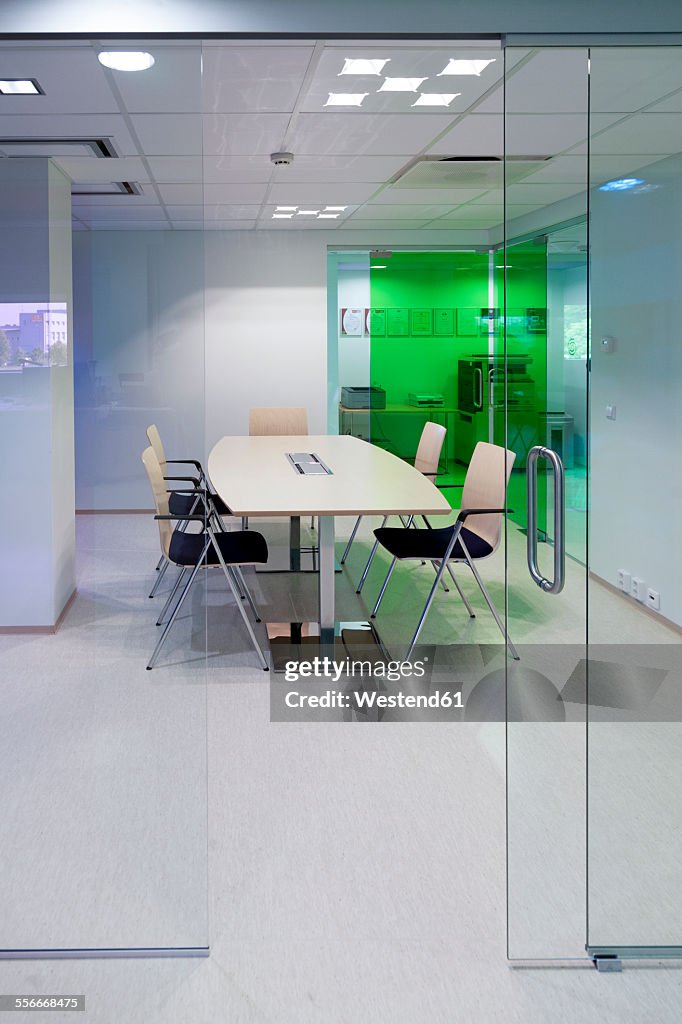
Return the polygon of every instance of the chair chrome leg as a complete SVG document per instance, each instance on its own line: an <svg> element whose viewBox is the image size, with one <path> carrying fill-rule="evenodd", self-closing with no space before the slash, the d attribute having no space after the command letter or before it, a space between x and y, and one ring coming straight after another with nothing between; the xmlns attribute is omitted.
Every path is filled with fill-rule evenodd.
<svg viewBox="0 0 682 1024"><path fill-rule="evenodd" d="M368 559L357 587L355 593L360 594L362 590L378 547L380 541L376 540L372 548ZM388 516L384 516L382 521L381 528L385 526L388 520Z"/></svg>
<svg viewBox="0 0 682 1024"><path fill-rule="evenodd" d="M161 555L156 565L155 570L159 571L166 560L164 555Z"/></svg>
<svg viewBox="0 0 682 1024"><path fill-rule="evenodd" d="M449 589L445 581L443 576L441 576L441 584L444 591L449 593ZM437 560L432 560L431 563L434 569L437 573L439 569L439 564Z"/></svg>
<svg viewBox="0 0 682 1024"><path fill-rule="evenodd" d="M234 566L233 570L239 589L244 591L242 597L247 600L251 608L254 618L258 622L262 621L259 610L247 585L243 575L242 569L238 566Z"/></svg>
<svg viewBox="0 0 682 1024"><path fill-rule="evenodd" d="M243 530L247 530L248 528L248 517L243 516L241 519L241 529Z"/></svg>
<svg viewBox="0 0 682 1024"><path fill-rule="evenodd" d="M447 570L456 588L458 593L468 612L471 618L476 618L475 614L470 604L456 578L454 572L450 563L448 563Z"/></svg>
<svg viewBox="0 0 682 1024"><path fill-rule="evenodd" d="M152 589L149 595L150 599L154 597L165 574L169 565L169 561L162 556L163 560L163 565L158 572L158 574Z"/></svg>
<svg viewBox="0 0 682 1024"><path fill-rule="evenodd" d="M181 567L180 571L163 608L155 624L159 626L162 624L166 614L175 596L186 571L186 567Z"/></svg>
<svg viewBox="0 0 682 1024"><path fill-rule="evenodd" d="M342 566L345 562L361 522L362 516L358 516L340 561Z"/></svg>
<svg viewBox="0 0 682 1024"><path fill-rule="evenodd" d="M477 570L472 560L464 548L467 555L467 561L480 588L486 602L503 636L511 654L514 660L520 660L520 657L508 634L493 602L489 595Z"/></svg>
<svg viewBox="0 0 682 1024"><path fill-rule="evenodd" d="M414 634L405 655L405 660L409 660L418 638L431 605L446 568L447 563L445 558L440 564L434 581Z"/></svg>
<svg viewBox="0 0 682 1024"><path fill-rule="evenodd" d="M238 596L237 591L232 577L225 562L220 548L210 527L208 529L209 539L213 544L214 549L234 597L235 601L255 650L258 656L264 671L269 671L269 665L255 634L251 624L241 601Z"/></svg>
<svg viewBox="0 0 682 1024"><path fill-rule="evenodd" d="M211 540L208 537L201 555L193 569L178 601L158 641L148 665L146 666L147 670L151 670L163 644L174 622L181 607L193 584L197 574L203 562ZM241 609L241 602L239 606Z"/></svg>
<svg viewBox="0 0 682 1024"><path fill-rule="evenodd" d="M393 558L379 593L374 607L370 617L375 618L385 593L391 576L397 563L397 558Z"/></svg>

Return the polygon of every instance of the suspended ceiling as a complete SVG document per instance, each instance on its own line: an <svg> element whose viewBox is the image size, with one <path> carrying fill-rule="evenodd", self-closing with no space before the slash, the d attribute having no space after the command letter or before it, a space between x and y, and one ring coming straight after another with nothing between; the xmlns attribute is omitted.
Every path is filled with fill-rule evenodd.
<svg viewBox="0 0 682 1024"><path fill-rule="evenodd" d="M340 42L125 42L125 48L148 48L157 62L148 72L128 73L106 70L97 60L98 51L123 45L102 40L37 43L17 42L0 47L0 78L37 78L44 96L0 96L0 155L50 154L73 182L74 225L81 229L406 229L490 229L503 221L502 163L489 163L506 149L510 162L506 217L511 221L585 191L589 133L593 182L631 173L682 148L682 60L674 48L604 51L592 63L591 113L588 121L586 50L507 50L506 118L502 115L504 53L492 43L346 43ZM347 57L387 60L380 75L339 75ZM479 75L441 75L451 58L490 60ZM475 163L451 163L437 180L413 173L443 158L487 158ZM327 206L345 206L337 218L295 212L291 218L272 219L278 205L323 212ZM421 78L414 92L389 92L380 88L387 77ZM361 106L328 107L329 93L365 94ZM455 94L447 107L414 106L421 94ZM291 167L273 167L269 154L283 149L295 153ZM86 140L105 140L116 158L99 157ZM112 189L112 182L131 182L135 194L91 194Z"/></svg>

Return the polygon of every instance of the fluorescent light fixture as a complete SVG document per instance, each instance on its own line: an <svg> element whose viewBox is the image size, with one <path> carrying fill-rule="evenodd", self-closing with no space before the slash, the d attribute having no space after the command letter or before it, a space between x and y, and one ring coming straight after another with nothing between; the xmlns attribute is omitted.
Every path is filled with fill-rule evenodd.
<svg viewBox="0 0 682 1024"><path fill-rule="evenodd" d="M155 59L151 54L145 51L103 51L98 54L98 61L106 67L114 70L123 71L137 71L149 69L154 65Z"/></svg>
<svg viewBox="0 0 682 1024"><path fill-rule="evenodd" d="M513 265L505 264L496 265L495 266L496 269L509 269L513 268Z"/></svg>
<svg viewBox="0 0 682 1024"><path fill-rule="evenodd" d="M0 94L5 95L37 95L44 94L38 83L35 79L12 79L8 80L0 80Z"/></svg>
<svg viewBox="0 0 682 1024"><path fill-rule="evenodd" d="M417 99L411 106L424 106L447 107L461 93L451 94L437 94L421 93Z"/></svg>
<svg viewBox="0 0 682 1024"><path fill-rule="evenodd" d="M297 215L310 216L316 216L320 213L319 209L314 209L310 210L306 209L301 209L297 211Z"/></svg>
<svg viewBox="0 0 682 1024"><path fill-rule="evenodd" d="M426 78L408 78L386 77L378 91L381 92L395 91L396 92L416 92Z"/></svg>
<svg viewBox="0 0 682 1024"><path fill-rule="evenodd" d="M599 191L610 192L617 192L630 190L646 184L642 179L634 178L623 178L609 181L599 186Z"/></svg>
<svg viewBox="0 0 682 1024"><path fill-rule="evenodd" d="M380 75L384 66L388 63L390 59L385 59L345 58L343 67L338 75Z"/></svg>
<svg viewBox="0 0 682 1024"><path fill-rule="evenodd" d="M387 265L371 265L370 269L372 270L383 269L387 269Z"/></svg>
<svg viewBox="0 0 682 1024"><path fill-rule="evenodd" d="M289 219L293 218L294 214L292 213L273 213L273 219Z"/></svg>
<svg viewBox="0 0 682 1024"><path fill-rule="evenodd" d="M328 205L324 207L324 212L331 212L333 211L342 212L346 210L348 206L342 206Z"/></svg>
<svg viewBox="0 0 682 1024"><path fill-rule="evenodd" d="M318 215L318 219L337 219L340 215L337 213L327 213L323 212Z"/></svg>
<svg viewBox="0 0 682 1024"><path fill-rule="evenodd" d="M296 206L292 206L276 205L276 212L291 212L293 213L297 211L298 207Z"/></svg>
<svg viewBox="0 0 682 1024"><path fill-rule="evenodd" d="M334 93L330 92L328 98L324 106L361 106L368 93L353 94L351 93Z"/></svg>
<svg viewBox="0 0 682 1024"><path fill-rule="evenodd" d="M474 75L479 76L484 69L490 64L495 62L496 58L488 59L452 59L451 57L447 66L439 74L439 76L448 75Z"/></svg>

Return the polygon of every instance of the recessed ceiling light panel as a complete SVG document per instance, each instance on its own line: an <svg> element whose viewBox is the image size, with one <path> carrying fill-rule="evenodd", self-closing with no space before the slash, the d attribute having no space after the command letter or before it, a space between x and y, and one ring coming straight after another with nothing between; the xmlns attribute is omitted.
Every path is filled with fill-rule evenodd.
<svg viewBox="0 0 682 1024"><path fill-rule="evenodd" d="M353 94L349 93L334 93L330 92L327 100L324 106L351 106L360 107L368 93Z"/></svg>
<svg viewBox="0 0 682 1024"><path fill-rule="evenodd" d="M347 206L326 205L323 212L330 212L334 211L338 212L342 212L346 210Z"/></svg>
<svg viewBox="0 0 682 1024"><path fill-rule="evenodd" d="M292 206L276 205L276 212L289 212L293 213L297 211L298 207L296 206Z"/></svg>
<svg viewBox="0 0 682 1024"><path fill-rule="evenodd" d="M5 95L40 95L44 93L36 79L7 79L5 80L0 80L0 94Z"/></svg>
<svg viewBox="0 0 682 1024"><path fill-rule="evenodd" d="M388 63L390 59L364 59L346 58L342 69L338 75L380 75L384 66Z"/></svg>
<svg viewBox="0 0 682 1024"><path fill-rule="evenodd" d="M274 220L275 219L289 219L293 218L294 214L292 213L279 213L275 212L272 216Z"/></svg>
<svg viewBox="0 0 682 1024"><path fill-rule="evenodd" d="M386 77L378 92L385 92L391 91L400 92L416 92L421 85L426 79L424 78L408 78Z"/></svg>
<svg viewBox="0 0 682 1024"><path fill-rule="evenodd" d="M450 104L460 93L450 94L421 93L412 105L414 107L422 107L426 106L441 107L448 107Z"/></svg>
<svg viewBox="0 0 682 1024"><path fill-rule="evenodd" d="M338 219L339 215L338 213L327 213L323 212L318 215L318 219Z"/></svg>
<svg viewBox="0 0 682 1024"><path fill-rule="evenodd" d="M483 70L490 64L495 62L495 58L489 59L450 59L447 66L439 74L440 76L447 75L480 75Z"/></svg>
<svg viewBox="0 0 682 1024"><path fill-rule="evenodd" d="M298 216L316 216L320 213L319 209L298 209Z"/></svg>
<svg viewBox="0 0 682 1024"><path fill-rule="evenodd" d="M103 51L98 54L98 61L104 66L111 69L121 71L137 71L149 69L154 65L155 59L151 54L145 51Z"/></svg>

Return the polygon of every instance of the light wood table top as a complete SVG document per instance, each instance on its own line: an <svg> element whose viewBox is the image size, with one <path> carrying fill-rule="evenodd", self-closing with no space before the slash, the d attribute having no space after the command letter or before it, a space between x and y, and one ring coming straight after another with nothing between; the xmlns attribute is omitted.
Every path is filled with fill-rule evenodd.
<svg viewBox="0 0 682 1024"><path fill-rule="evenodd" d="M224 436L211 450L208 460L208 473L214 488L236 516L383 515L406 513L433 515L450 513L450 505L432 482L407 463L386 451L351 435L305 435L301 436ZM299 474L286 457L288 452L313 452L332 470L332 475L308 476Z"/></svg>

